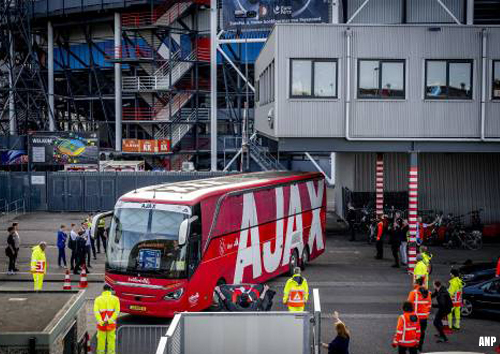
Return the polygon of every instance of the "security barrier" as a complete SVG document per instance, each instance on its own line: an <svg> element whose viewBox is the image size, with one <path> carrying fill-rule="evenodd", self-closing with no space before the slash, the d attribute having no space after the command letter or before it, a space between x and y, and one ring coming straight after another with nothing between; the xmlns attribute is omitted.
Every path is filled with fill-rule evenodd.
<svg viewBox="0 0 500 354"><path fill-rule="evenodd" d="M160 339L156 354L191 354L200 353L211 354L249 352L256 353L275 353L302 354L319 353L321 329L321 309L318 289L313 289L314 307L313 314L306 312L225 312L184 312L175 316L165 336Z"/></svg>
<svg viewBox="0 0 500 354"><path fill-rule="evenodd" d="M135 354L139 353L144 354L155 354L160 340L165 334L169 326L165 325L123 325L118 327L116 336L117 338L117 343L116 354Z"/></svg>

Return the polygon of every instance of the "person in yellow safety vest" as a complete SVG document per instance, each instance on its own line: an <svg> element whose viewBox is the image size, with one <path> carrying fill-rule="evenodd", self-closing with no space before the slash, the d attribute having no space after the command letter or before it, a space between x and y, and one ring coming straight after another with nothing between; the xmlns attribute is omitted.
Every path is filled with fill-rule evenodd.
<svg viewBox="0 0 500 354"><path fill-rule="evenodd" d="M94 300L94 313L97 323L97 347L96 354L115 354L116 322L118 316L120 312L120 303L118 297L111 294L111 287L106 283L103 288L103 293Z"/></svg>
<svg viewBox="0 0 500 354"><path fill-rule="evenodd" d="M31 273L33 274L34 284L34 290L38 291L42 290L43 284L44 275L46 274L47 267L46 254L45 256L46 242L40 242L39 245L32 248L31 265Z"/></svg>
<svg viewBox="0 0 500 354"><path fill-rule="evenodd" d="M299 267L294 268L294 274L292 278L288 279L284 288L283 303L288 306L289 311L294 312L299 312L304 311L305 305L307 303L309 295L309 291L308 284L305 278L301 277L301 271Z"/></svg>
<svg viewBox="0 0 500 354"><path fill-rule="evenodd" d="M460 279L459 275L459 271L456 269L452 269L450 272L451 278L449 282L449 286L448 291L452 300L453 306L452 310L448 316L448 324L451 329L460 330L460 314L462 302L462 290L464 286L464 282ZM455 317L455 323L452 321Z"/></svg>
<svg viewBox="0 0 500 354"><path fill-rule="evenodd" d="M430 274L432 273L432 269L431 262L433 256L429 251L428 253L428 248L425 246L421 246L420 250L420 254L421 254L423 258L423 262L427 265L428 269L428 273Z"/></svg>
<svg viewBox="0 0 500 354"><path fill-rule="evenodd" d="M423 278L423 286L425 286L428 290L428 283L429 279L428 272L428 268L424 261L423 262L423 258L422 254L418 254L416 258L417 259L417 263L414 269L414 277L413 284L416 285L416 279L421 278Z"/></svg>

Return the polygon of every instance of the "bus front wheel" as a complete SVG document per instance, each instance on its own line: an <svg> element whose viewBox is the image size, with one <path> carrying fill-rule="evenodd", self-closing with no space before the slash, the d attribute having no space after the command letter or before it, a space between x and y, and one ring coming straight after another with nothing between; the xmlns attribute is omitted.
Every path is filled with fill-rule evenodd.
<svg viewBox="0 0 500 354"><path fill-rule="evenodd" d="M307 265L309 261L309 251L307 247L305 247L302 253L301 264L300 268L302 269L300 270L305 270Z"/></svg>

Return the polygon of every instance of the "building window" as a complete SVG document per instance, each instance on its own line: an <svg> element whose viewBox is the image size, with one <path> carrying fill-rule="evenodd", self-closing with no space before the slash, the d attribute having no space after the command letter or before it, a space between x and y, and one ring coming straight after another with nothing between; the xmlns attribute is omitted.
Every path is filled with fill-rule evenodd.
<svg viewBox="0 0 500 354"><path fill-rule="evenodd" d="M472 81L473 83L472 70L473 64L472 60L426 60L426 77L425 98L432 99L472 99Z"/></svg>
<svg viewBox="0 0 500 354"><path fill-rule="evenodd" d="M377 99L405 99L405 60L370 60L360 59L358 63L358 98Z"/></svg>
<svg viewBox="0 0 500 354"><path fill-rule="evenodd" d="M497 60L493 61L493 71L492 90L492 98L495 99L500 99L500 60Z"/></svg>
<svg viewBox="0 0 500 354"><path fill-rule="evenodd" d="M274 64L274 59L265 70L261 74L258 81L259 85L258 86L258 98L261 105L265 105L275 101L275 91L274 84L275 86L274 71L275 73Z"/></svg>
<svg viewBox="0 0 500 354"><path fill-rule="evenodd" d="M290 98L337 98L337 60L327 59L291 59L291 75Z"/></svg>

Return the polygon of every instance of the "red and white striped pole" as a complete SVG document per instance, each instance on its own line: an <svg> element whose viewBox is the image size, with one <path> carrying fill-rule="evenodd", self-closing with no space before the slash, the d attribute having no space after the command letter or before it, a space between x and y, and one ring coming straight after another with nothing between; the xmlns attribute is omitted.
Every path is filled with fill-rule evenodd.
<svg viewBox="0 0 500 354"><path fill-rule="evenodd" d="M376 214L379 218L379 216L383 215L384 211L383 209L384 205L384 164L383 153L377 154L376 169Z"/></svg>
<svg viewBox="0 0 500 354"><path fill-rule="evenodd" d="M408 267L410 272L413 272L416 264L417 249L416 244L416 239L418 216L418 164L417 153L410 153L409 187L408 197L409 197L408 221L409 223L409 234L410 236L408 250Z"/></svg>

